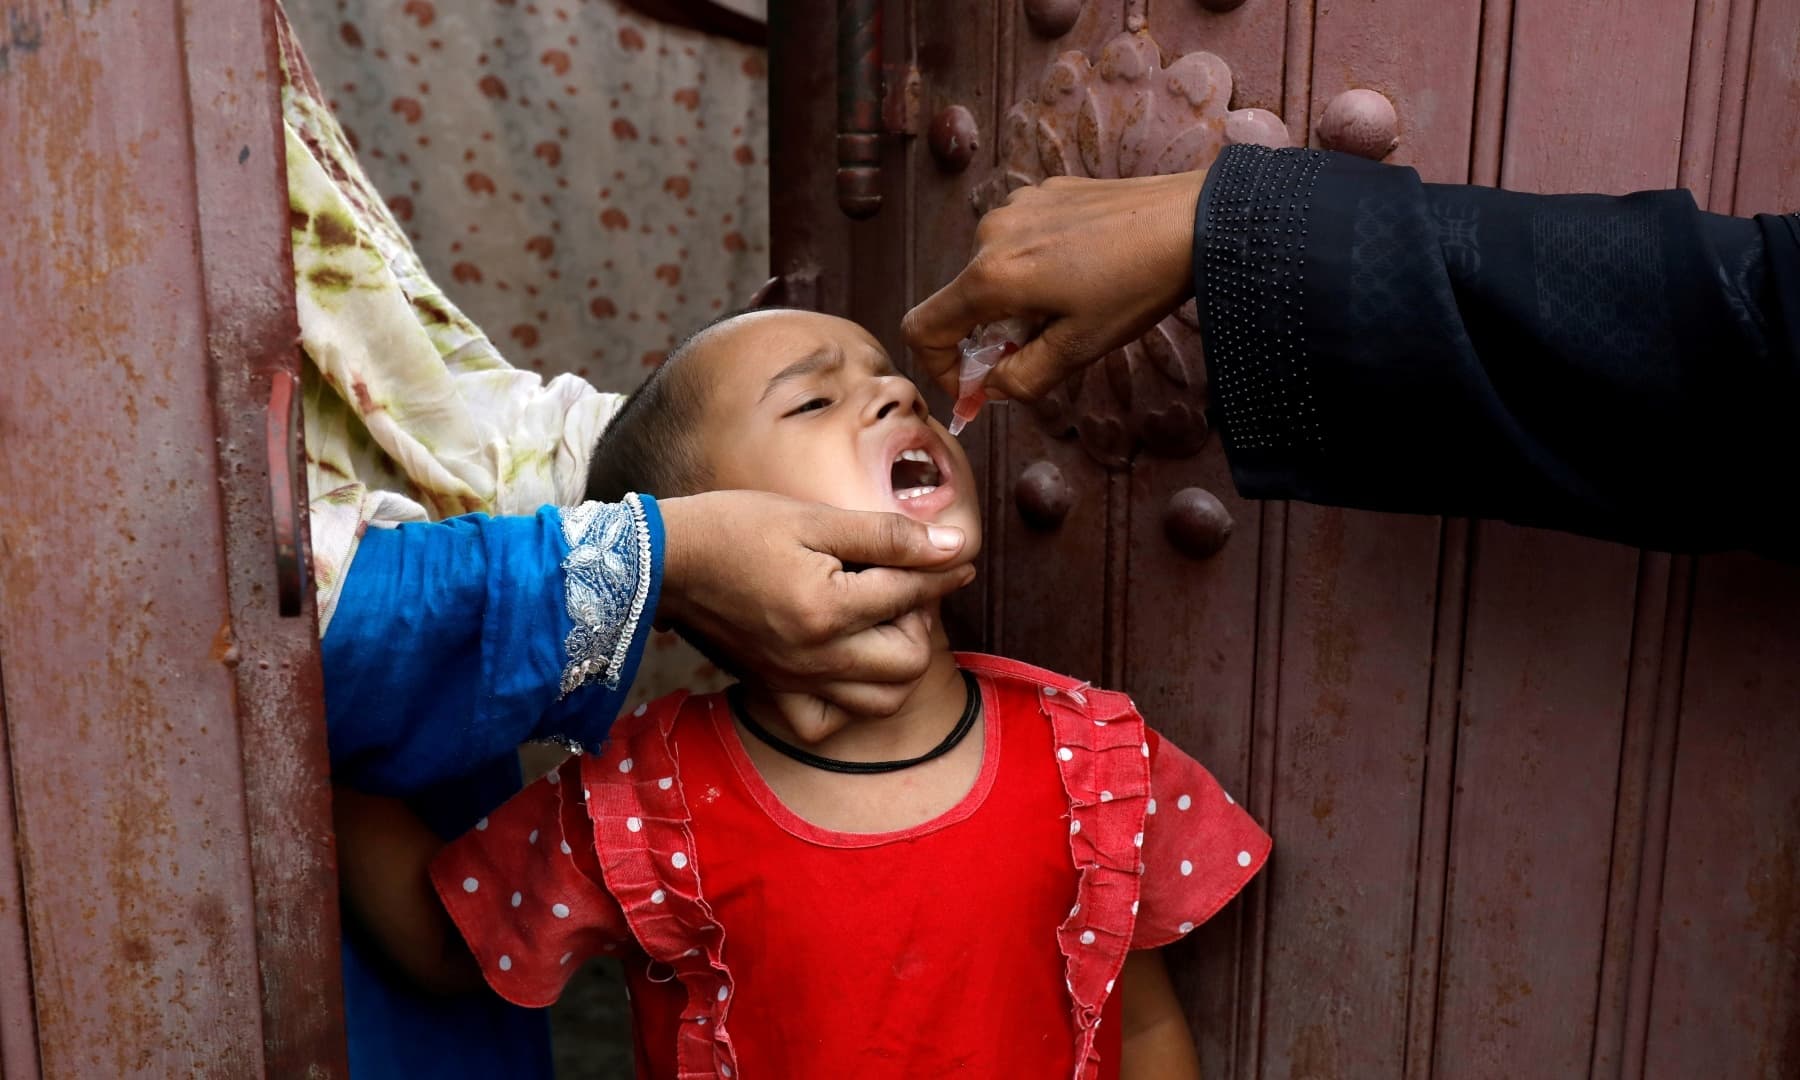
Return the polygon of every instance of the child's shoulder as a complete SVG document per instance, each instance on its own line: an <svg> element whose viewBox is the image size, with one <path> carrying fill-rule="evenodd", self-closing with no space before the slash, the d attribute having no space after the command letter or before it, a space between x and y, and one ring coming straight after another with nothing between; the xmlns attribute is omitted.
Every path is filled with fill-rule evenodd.
<svg viewBox="0 0 1800 1080"><path fill-rule="evenodd" d="M1053 715L1065 711L1100 721L1129 718L1142 721L1128 694L1095 686L1085 680L1061 674L1014 659L972 652L958 652L956 656L959 667L998 683L1021 689L1041 697Z"/></svg>
<svg viewBox="0 0 1800 1080"><path fill-rule="evenodd" d="M620 714L615 720L608 737L614 741L636 737L656 732L666 732L671 728L675 719L685 710L704 707L710 698L721 696L717 694L698 694L683 688L642 703Z"/></svg>

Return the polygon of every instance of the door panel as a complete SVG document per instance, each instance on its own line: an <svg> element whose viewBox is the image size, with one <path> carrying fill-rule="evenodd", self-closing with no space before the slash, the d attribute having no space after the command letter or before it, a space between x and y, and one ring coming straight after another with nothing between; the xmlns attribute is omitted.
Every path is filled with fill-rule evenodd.
<svg viewBox="0 0 1800 1080"><path fill-rule="evenodd" d="M1796 572L1748 558L1681 559L1502 524L1356 513L1239 500L1217 443L1157 447L1135 427L1155 402L1186 400L1183 385L1149 382L1143 345L1108 359L1043 415L1014 406L983 418L990 474L984 646L1127 688L1154 724L1203 761L1276 835L1276 855L1260 883L1170 955L1210 1077L1785 1076L1800 1068L1793 1018L1800 960L1800 849L1787 834L1800 806L1795 727L1800 641L1790 630ZM1396 141L1385 160L1416 166L1428 181L1495 183L1531 191L1620 191L1684 184L1715 210L1794 209L1800 139L1792 5L1710 0L1569 6L1538 0L1009 0L975 15L964 3L912 0L910 15L926 111L1000 87L974 114L988 140L964 172L946 173L915 150L905 242L857 249L857 259L909 267L913 302L959 270L978 208L1047 173L1117 167L1116 144L1021 143L1014 105L1038 100L1030 120L1060 108L1038 94L1047 67L1073 50L1069 79L1142 28L1165 66L1206 50L1231 69L1231 108L1279 112L1294 142L1357 148L1330 116L1347 101ZM1201 533L1230 518L1230 537L1193 554L1194 520L1170 530L1177 494L1197 487L1218 497ZM1151 103L1155 84L1126 74L1104 93ZM1177 319L1164 328L1178 355L1199 360ZM887 301L839 308L856 318L891 319ZM820 228L776 214L776 234Z"/></svg>
<svg viewBox="0 0 1800 1080"><path fill-rule="evenodd" d="M0 668L3 672L8 859L24 909L25 941L0 934L8 965L0 977L0 1035L8 1076L172 1076L343 1075L337 934L315 628L299 569L280 582L272 516L295 513L291 488L270 486L298 449L270 419L271 390L298 366L272 7L206 0L122 0L109 4L40 4L10 11L0 75L0 296L5 296L8 388L0 397ZM0 909L16 904L8 874L0 874ZM21 972L29 971L28 1005L15 992ZM283 592L301 603L290 615L277 610Z"/></svg>
<svg viewBox="0 0 1800 1080"><path fill-rule="evenodd" d="M1796 878L1800 831L1800 700L1800 569L1774 569L1752 558L1705 559L1696 578L1691 641L1681 679L1678 743L1651 984L1646 1075L1670 1078L1704 1075L1764 1077L1793 1076L1800 1070L1800 886Z"/></svg>

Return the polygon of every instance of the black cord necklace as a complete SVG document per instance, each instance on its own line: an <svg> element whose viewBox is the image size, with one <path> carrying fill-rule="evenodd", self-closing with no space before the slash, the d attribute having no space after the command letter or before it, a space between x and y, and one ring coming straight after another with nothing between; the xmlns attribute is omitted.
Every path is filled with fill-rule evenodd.
<svg viewBox="0 0 1800 1080"><path fill-rule="evenodd" d="M742 684L731 686L727 692L727 699L734 715L755 737L784 756L805 765L827 771L854 774L878 774L898 771L929 762L950 752L966 737L981 714L981 695L975 678L968 671L961 671L967 690L967 700L958 722L939 744L922 755L910 759L881 761L849 761L820 756L786 742L767 730L752 718L742 704Z"/></svg>

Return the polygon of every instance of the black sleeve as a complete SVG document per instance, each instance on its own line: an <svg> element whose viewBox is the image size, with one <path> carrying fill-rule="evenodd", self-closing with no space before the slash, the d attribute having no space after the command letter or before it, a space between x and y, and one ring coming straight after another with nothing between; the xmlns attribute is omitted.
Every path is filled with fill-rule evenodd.
<svg viewBox="0 0 1800 1080"><path fill-rule="evenodd" d="M1792 508L1800 483L1800 219L1767 215L1750 220L1701 213L1684 190L1615 197L1527 195L1487 188L1425 185L1413 170L1317 151L1235 146L1210 171L1196 218L1194 269L1210 381L1211 415L1243 494L1375 509L1499 518L1673 550L1750 548L1790 558L1800 555Z"/></svg>

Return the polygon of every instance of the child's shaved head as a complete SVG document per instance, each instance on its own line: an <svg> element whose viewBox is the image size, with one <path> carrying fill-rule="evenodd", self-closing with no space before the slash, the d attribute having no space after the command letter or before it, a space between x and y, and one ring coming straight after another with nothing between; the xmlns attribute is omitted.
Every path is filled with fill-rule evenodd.
<svg viewBox="0 0 1800 1080"><path fill-rule="evenodd" d="M706 385L697 364L683 364L704 334L736 315L728 315L707 324L678 343L611 419L596 445L591 461L585 497L588 501L617 502L634 492L665 498L698 493L707 487L711 475L698 441L700 422L706 403Z"/></svg>
<svg viewBox="0 0 1800 1080"><path fill-rule="evenodd" d="M586 494L589 500L616 502L632 491L667 499L718 489L763 491L854 510L897 512L922 521L953 525L978 545L980 522L973 473L961 448L930 416L916 386L896 370L878 341L854 323L820 313L788 309L758 309L714 322L679 344L612 420L596 445Z"/></svg>

